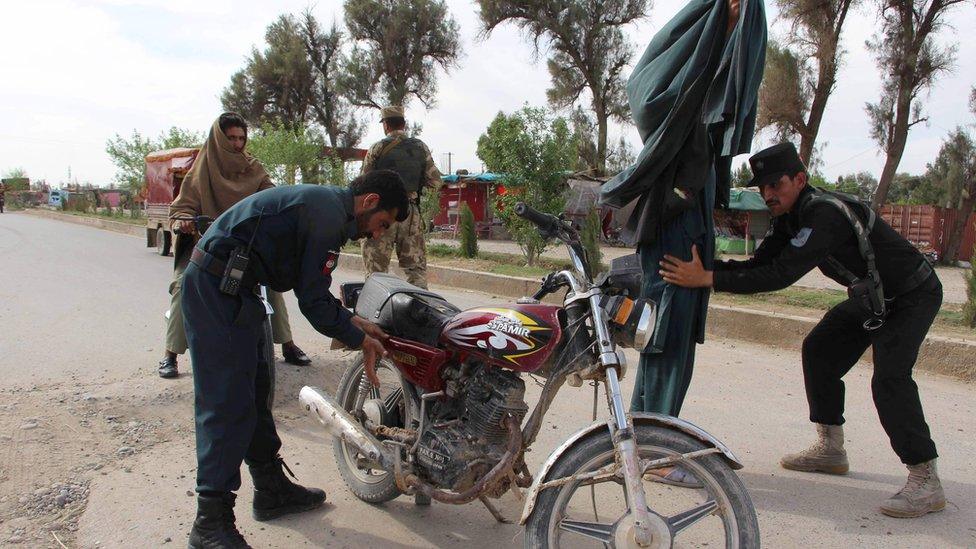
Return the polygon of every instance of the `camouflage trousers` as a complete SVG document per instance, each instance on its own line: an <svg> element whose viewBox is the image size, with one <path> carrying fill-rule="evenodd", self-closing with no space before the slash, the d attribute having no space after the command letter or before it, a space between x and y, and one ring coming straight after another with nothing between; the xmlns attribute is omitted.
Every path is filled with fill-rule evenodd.
<svg viewBox="0 0 976 549"><path fill-rule="evenodd" d="M393 249L396 248L400 268L405 272L408 283L427 289L427 272L426 249L424 237L424 226L418 206L411 202L409 217L403 221L394 223L379 240L370 238L364 240L362 249L364 264L367 275L374 272L388 272Z"/></svg>
<svg viewBox="0 0 976 549"><path fill-rule="evenodd" d="M171 298L168 317L166 321L165 338L165 350L180 355L186 352L188 345L184 329L181 301L181 292L183 275L187 262L183 261L174 268L174 278L169 287ZM280 344L292 341L292 334L285 305L282 294L268 290L268 300L275 313L271 315L271 320L274 343Z"/></svg>

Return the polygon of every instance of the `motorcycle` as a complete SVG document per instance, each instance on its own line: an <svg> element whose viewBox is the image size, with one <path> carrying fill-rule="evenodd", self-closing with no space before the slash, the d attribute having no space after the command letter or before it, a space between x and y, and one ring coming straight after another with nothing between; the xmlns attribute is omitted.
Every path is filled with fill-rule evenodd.
<svg viewBox="0 0 976 549"><path fill-rule="evenodd" d="M565 220L518 203L515 213L536 225L544 237L560 239L567 246L573 267L546 276L536 294L507 307L482 307L461 311L437 294L413 286L393 276L374 272L366 282L342 285L342 304L386 330L388 356L377 364L379 387L366 380L362 358L344 371L335 398L318 388L304 386L298 399L333 434L336 463L346 486L360 499L373 505L411 494L418 504L481 502L499 522L506 518L492 502L511 490L522 503L525 547L566 547L587 544L609 547L666 547L715 543L736 548L758 547L760 538L756 514L746 489L734 471L743 467L732 451L714 437L686 420L659 414L627 412L619 383L626 364L623 347L644 350L651 342L658 308L652 301L640 298L641 270L635 255L614 260L608 271L594 280L577 228ZM595 421L560 444L533 476L524 460L556 395L566 385L579 387L588 382L594 386L594 420L599 385L604 386L610 418ZM675 487L660 472L679 466L695 479L691 486ZM541 391L531 414L525 400L526 378L540 379ZM566 290L561 306L541 302L545 296Z"/></svg>

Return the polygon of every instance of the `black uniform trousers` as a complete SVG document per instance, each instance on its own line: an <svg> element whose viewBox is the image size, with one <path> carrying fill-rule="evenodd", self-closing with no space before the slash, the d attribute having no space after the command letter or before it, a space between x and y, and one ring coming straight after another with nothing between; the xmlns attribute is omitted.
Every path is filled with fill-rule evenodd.
<svg viewBox="0 0 976 549"><path fill-rule="evenodd" d="M262 302L249 290L241 289L241 295L230 296L219 291L219 278L190 262L184 274L182 303L185 327L193 368L197 462L197 492L227 492L237 490L241 485L240 469L243 460L253 464L265 463L275 458L281 446L271 411L274 388L274 360L270 324Z"/></svg>
<svg viewBox="0 0 976 549"><path fill-rule="evenodd" d="M822 424L843 425L845 387L842 378L861 357L868 346L872 346L874 369L871 386L874 401L882 425L894 450L904 464L913 465L937 458L936 448L925 420L916 384L912 378L912 371L921 345L940 307L942 300L942 285L934 273L917 288L896 298L889 305L889 315L881 328L869 332L862 327L864 315L852 301L844 301L830 310L804 340L802 350L803 371L811 421Z"/></svg>

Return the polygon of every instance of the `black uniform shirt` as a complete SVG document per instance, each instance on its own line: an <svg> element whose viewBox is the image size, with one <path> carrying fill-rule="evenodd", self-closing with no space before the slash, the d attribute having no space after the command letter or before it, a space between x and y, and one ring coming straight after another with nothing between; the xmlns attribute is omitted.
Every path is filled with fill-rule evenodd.
<svg viewBox="0 0 976 549"><path fill-rule="evenodd" d="M806 206L801 220L797 207L785 214L774 219L771 232L763 241L752 258L746 261L716 261L713 284L714 290L735 293L751 293L773 291L789 287L814 268L819 268L825 275L845 286L850 283L827 263L827 257L831 256L857 277L867 276L867 266L859 251L856 234L848 219L835 206L821 202ZM914 275L925 259L915 247L878 216L869 237L876 256L875 262L887 297L899 295L904 282ZM802 204L804 199L813 189L807 185L798 197L797 204ZM866 223L863 213L855 208L855 214Z"/></svg>
<svg viewBox="0 0 976 549"><path fill-rule="evenodd" d="M279 292L294 290L302 312L317 331L353 347L359 347L364 339L364 333L350 322L352 316L331 293L332 273L337 266L341 247L357 233L352 194L349 190L317 185L296 185L273 188L251 195L224 212L203 236L198 246L224 261L236 246L247 246L253 237L247 278Z"/></svg>

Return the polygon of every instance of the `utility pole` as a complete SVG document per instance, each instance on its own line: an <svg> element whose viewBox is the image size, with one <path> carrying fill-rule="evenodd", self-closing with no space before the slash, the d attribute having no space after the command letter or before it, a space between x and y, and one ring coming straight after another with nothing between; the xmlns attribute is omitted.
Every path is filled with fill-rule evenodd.
<svg viewBox="0 0 976 549"><path fill-rule="evenodd" d="M452 152L448 152L444 154L448 155L447 156L448 162L448 168L447 170L449 176L453 173L452 170L452 158L453 154Z"/></svg>

